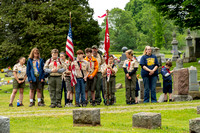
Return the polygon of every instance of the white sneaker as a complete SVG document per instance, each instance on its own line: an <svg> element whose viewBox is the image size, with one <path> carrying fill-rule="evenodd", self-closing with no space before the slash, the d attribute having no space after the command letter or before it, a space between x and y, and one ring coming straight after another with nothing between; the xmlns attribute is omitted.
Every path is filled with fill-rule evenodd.
<svg viewBox="0 0 200 133"><path fill-rule="evenodd" d="M65 107L69 107L69 103L68 102L65 106Z"/></svg>

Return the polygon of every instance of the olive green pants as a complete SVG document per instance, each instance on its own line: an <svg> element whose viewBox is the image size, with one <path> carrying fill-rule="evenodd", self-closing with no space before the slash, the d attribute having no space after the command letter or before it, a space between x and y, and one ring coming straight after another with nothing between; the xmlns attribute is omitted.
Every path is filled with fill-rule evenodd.
<svg viewBox="0 0 200 133"><path fill-rule="evenodd" d="M125 76L125 81L126 95L126 102L135 102L135 96L136 82L136 74L133 74L131 77L131 79L129 79L126 77Z"/></svg>

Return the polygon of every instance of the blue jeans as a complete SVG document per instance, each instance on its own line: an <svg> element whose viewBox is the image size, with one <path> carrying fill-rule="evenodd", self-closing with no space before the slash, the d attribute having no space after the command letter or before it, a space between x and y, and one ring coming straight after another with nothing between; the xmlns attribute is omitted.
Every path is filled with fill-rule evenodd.
<svg viewBox="0 0 200 133"><path fill-rule="evenodd" d="M153 103L157 102L156 93L156 88L157 76L151 76L147 77L143 77L144 89L144 103L148 103L149 101L149 93L151 90L151 102Z"/></svg>
<svg viewBox="0 0 200 133"><path fill-rule="evenodd" d="M79 100L81 94L81 102L84 103L85 101L85 86L84 79L80 78L77 78L77 84L75 85L76 95L76 102L78 105L79 103L80 105Z"/></svg>
<svg viewBox="0 0 200 133"><path fill-rule="evenodd" d="M63 89L64 89L64 93L65 103L66 106L67 100L67 93L66 84L63 78L62 82L61 95L61 100L62 98Z"/></svg>

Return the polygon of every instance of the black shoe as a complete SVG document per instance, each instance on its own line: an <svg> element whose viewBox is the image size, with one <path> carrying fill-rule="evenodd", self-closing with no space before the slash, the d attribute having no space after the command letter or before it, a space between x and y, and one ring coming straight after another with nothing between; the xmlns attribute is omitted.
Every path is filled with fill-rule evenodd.
<svg viewBox="0 0 200 133"><path fill-rule="evenodd" d="M173 100L171 99L169 99L169 102L173 102Z"/></svg>
<svg viewBox="0 0 200 133"><path fill-rule="evenodd" d="M164 100L164 102L167 102L167 100Z"/></svg>
<svg viewBox="0 0 200 133"><path fill-rule="evenodd" d="M76 104L75 107L81 107L80 104Z"/></svg>
<svg viewBox="0 0 200 133"><path fill-rule="evenodd" d="M57 106L55 107L62 108L61 104L57 104Z"/></svg>
<svg viewBox="0 0 200 133"><path fill-rule="evenodd" d="M131 102L126 102L126 104L131 105Z"/></svg>
<svg viewBox="0 0 200 133"><path fill-rule="evenodd" d="M131 105L135 104L135 101L131 101L130 104Z"/></svg>
<svg viewBox="0 0 200 133"><path fill-rule="evenodd" d="M35 105L33 102L30 102L29 108L30 107L31 107Z"/></svg>
<svg viewBox="0 0 200 133"><path fill-rule="evenodd" d="M96 106L96 105L95 101L92 101L92 106Z"/></svg>
<svg viewBox="0 0 200 133"><path fill-rule="evenodd" d="M13 107L13 104L11 103L10 102L9 107Z"/></svg>
<svg viewBox="0 0 200 133"><path fill-rule="evenodd" d="M44 106L46 105L41 102L40 103L39 101L38 106Z"/></svg>
<svg viewBox="0 0 200 133"><path fill-rule="evenodd" d="M99 104L100 106L100 102L96 102L98 106Z"/></svg>
<svg viewBox="0 0 200 133"><path fill-rule="evenodd" d="M57 107L55 106L57 105L52 104L48 107L53 108Z"/></svg>

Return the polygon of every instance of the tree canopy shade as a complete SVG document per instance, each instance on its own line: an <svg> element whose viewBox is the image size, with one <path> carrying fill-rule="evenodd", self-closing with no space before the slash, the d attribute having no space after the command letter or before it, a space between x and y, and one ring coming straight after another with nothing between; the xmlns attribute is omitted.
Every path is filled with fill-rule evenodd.
<svg viewBox="0 0 200 133"><path fill-rule="evenodd" d="M72 16L72 23L73 41L75 45L75 50L79 49L83 49L91 46L95 44L98 45L99 43L99 33L101 29L96 21L92 18L93 14L93 9L89 8L88 0L2 0L0 7L0 35L1 33L0 42L0 67L8 66L9 65L13 65L20 56L28 57L29 54L32 48L35 47L39 48L41 53L42 57L46 59L50 57L50 53L51 49L56 48L60 51L65 51L66 42L69 26L69 13L71 10Z"/></svg>
<svg viewBox="0 0 200 133"><path fill-rule="evenodd" d="M200 10L200 0L151 0L151 2L157 9L161 14L165 16L169 19L175 20L175 24L183 28L200 29L200 14L199 16Z"/></svg>

